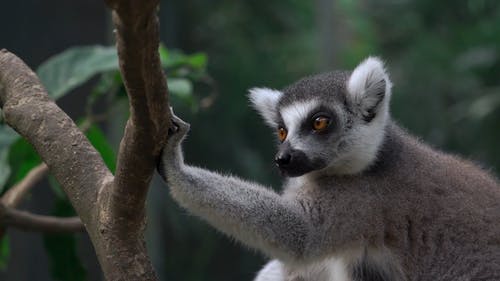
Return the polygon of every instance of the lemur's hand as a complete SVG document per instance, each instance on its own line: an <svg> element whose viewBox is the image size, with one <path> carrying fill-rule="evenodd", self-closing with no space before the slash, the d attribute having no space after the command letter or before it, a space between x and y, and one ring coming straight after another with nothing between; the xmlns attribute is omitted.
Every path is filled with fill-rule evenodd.
<svg viewBox="0 0 500 281"><path fill-rule="evenodd" d="M189 131L190 127L190 124L184 121L174 114L174 113L171 109L172 121L172 126L173 127L169 128L168 135L167 143L164 149L164 153L165 153L165 149L171 150L175 150L180 144L184 139Z"/></svg>
<svg viewBox="0 0 500 281"><path fill-rule="evenodd" d="M158 164L157 170L164 180L167 180L168 173L173 169L178 169L183 163L183 158L181 149L180 145L186 136L190 128L190 124L177 117L171 109L172 120L172 126L169 130L166 144L163 149L162 153L161 158Z"/></svg>

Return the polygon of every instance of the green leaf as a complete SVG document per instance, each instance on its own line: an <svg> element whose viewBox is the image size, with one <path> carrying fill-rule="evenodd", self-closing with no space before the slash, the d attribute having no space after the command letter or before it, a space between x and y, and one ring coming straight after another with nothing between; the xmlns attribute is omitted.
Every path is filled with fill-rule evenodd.
<svg viewBox="0 0 500 281"><path fill-rule="evenodd" d="M58 198L64 200L67 198L65 193L60 185L53 175L49 175L48 178L49 185L51 189L56 196Z"/></svg>
<svg viewBox="0 0 500 281"><path fill-rule="evenodd" d="M203 53L197 53L190 55L188 58L188 64L192 67L196 69L205 69L207 65L208 60L206 55Z"/></svg>
<svg viewBox="0 0 500 281"><path fill-rule="evenodd" d="M116 156L114 151L112 147L99 127L92 125L86 134L88 138L91 143L97 150L100 154L108 168L114 173L116 166Z"/></svg>
<svg viewBox="0 0 500 281"><path fill-rule="evenodd" d="M482 119L493 112L500 107L500 95L497 91L492 94L488 94L480 97L476 99L473 103L469 105L468 110L468 114L470 118L478 120Z"/></svg>
<svg viewBox="0 0 500 281"><path fill-rule="evenodd" d="M189 67L197 71L204 70L207 64L207 56L203 53L196 53L189 55L183 53L178 51L174 51L168 52L167 49L160 49L160 56L161 62L163 67L169 69L183 67Z"/></svg>
<svg viewBox="0 0 500 281"><path fill-rule="evenodd" d="M9 177L11 173L11 168L9 164L9 156L8 158L10 147L14 141L20 138L18 134L13 130L9 127L5 125L0 125L0 193L2 192Z"/></svg>
<svg viewBox="0 0 500 281"><path fill-rule="evenodd" d="M0 152L0 193L2 193L5 187L5 185L11 173L11 169L9 165L8 156L8 149L1 149Z"/></svg>
<svg viewBox="0 0 500 281"><path fill-rule="evenodd" d="M168 60L169 52L168 50L163 43L160 43L159 49L160 59L162 63L162 64Z"/></svg>
<svg viewBox="0 0 500 281"><path fill-rule="evenodd" d="M63 96L76 87L84 83L97 74L113 70L118 70L118 59L115 47L91 46L85 46L83 47L74 47L50 58L38 68L37 73L52 98L57 99Z"/></svg>
<svg viewBox="0 0 500 281"><path fill-rule="evenodd" d="M12 144L10 148L9 157L9 163L11 168L14 173L10 178L9 183L13 184L23 179L30 170L37 165L41 163L41 159L32 146L25 140L20 138Z"/></svg>
<svg viewBox="0 0 500 281"><path fill-rule="evenodd" d="M104 73L100 75L99 79L87 98L86 109L87 113L93 112L93 107L99 99L106 96L110 97L112 98L107 100L112 103L112 99L116 98L116 94L119 88L122 87L123 82L122 81L121 76L119 71L109 71L111 72Z"/></svg>
<svg viewBox="0 0 500 281"><path fill-rule="evenodd" d="M14 130L9 127L5 125L0 125L0 149L8 148L15 141L21 137Z"/></svg>
<svg viewBox="0 0 500 281"><path fill-rule="evenodd" d="M168 87L171 93L180 97L184 99L191 96L193 91L193 86L190 80L182 78L169 78L167 82L168 83Z"/></svg>
<svg viewBox="0 0 500 281"><path fill-rule="evenodd" d="M44 235L44 244L48 254L50 262L50 269L53 279L60 281L81 281L85 280L86 272L77 254L76 245L76 239L74 234L51 234L49 235ZM73 216L75 213L70 203L66 200L57 199L55 203L55 208L53 212L53 215L61 217Z"/></svg>
<svg viewBox="0 0 500 281"><path fill-rule="evenodd" d="M7 235L4 235L2 239L0 241L0 270L5 270L7 267L8 260L10 255L10 248L9 239Z"/></svg>

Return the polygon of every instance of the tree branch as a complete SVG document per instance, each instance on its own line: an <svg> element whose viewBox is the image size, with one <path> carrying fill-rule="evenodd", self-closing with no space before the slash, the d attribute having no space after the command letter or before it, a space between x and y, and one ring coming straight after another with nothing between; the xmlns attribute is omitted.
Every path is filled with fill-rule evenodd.
<svg viewBox="0 0 500 281"><path fill-rule="evenodd" d="M159 23L156 13L158 0L137 1L131 0L106 0L107 4L113 9L112 16L114 24L121 73L129 99L130 116L127 122L117 157L117 166L114 181L99 194L98 202L100 207L99 214L101 232L105 233L96 248L102 248L107 255L99 255L106 277L110 280L153 280L157 279L147 254L143 237L145 226L145 202L149 185L166 138L170 124L170 115L166 77L162 70L158 51L159 43Z"/></svg>
<svg viewBox="0 0 500 281"><path fill-rule="evenodd" d="M0 50L0 84L2 88L0 92L0 103L3 110L5 121L21 135L32 144L63 188L75 209L85 224L92 223L95 212L97 193L100 187L111 180L112 176L99 154L92 146L84 135L73 122L49 97L34 72L20 59L6 50Z"/></svg>
<svg viewBox="0 0 500 281"><path fill-rule="evenodd" d="M162 70L158 53L159 41L159 25L156 13L159 0L107 0L108 5L113 9L113 21L116 27L116 38L121 72L130 101L130 115L119 150L117 162L116 177L112 177L99 155L67 115L58 108L48 97L35 74L19 59L5 50L0 51L0 101L7 123L29 141L35 148L63 188L88 231L107 280L157 280L146 250L143 236L145 227L145 200L150 182L170 127L170 114L166 79ZM16 213L18 217L24 217Z"/></svg>
<svg viewBox="0 0 500 281"><path fill-rule="evenodd" d="M17 207L28 191L46 175L48 171L48 167L45 163L41 163L30 171L20 182L9 189L6 192L1 198L1 202L7 206L13 207Z"/></svg>
<svg viewBox="0 0 500 281"><path fill-rule="evenodd" d="M130 107L130 117L127 122L117 159L117 165L113 193L122 203L134 207L122 208L126 217L141 215L136 211L143 208L148 189L160 152L164 145L170 124L170 112L168 104L168 92L165 75L162 69L158 52L159 44L159 23L156 14L158 1L107 0L108 5L113 9L113 21L116 28L115 32L121 72L128 95Z"/></svg>
<svg viewBox="0 0 500 281"><path fill-rule="evenodd" d="M24 211L20 211L6 206L0 203L0 219L3 225L12 226L25 231L31 231L49 233L78 232L84 232L85 228L79 217L71 217L65 218L48 216L31 214L31 213Z"/></svg>

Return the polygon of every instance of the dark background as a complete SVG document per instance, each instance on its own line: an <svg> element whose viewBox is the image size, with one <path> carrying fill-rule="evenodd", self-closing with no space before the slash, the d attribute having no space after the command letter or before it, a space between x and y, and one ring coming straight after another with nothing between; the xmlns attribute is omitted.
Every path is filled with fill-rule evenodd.
<svg viewBox="0 0 500 281"><path fill-rule="evenodd" d="M192 130L185 149L187 161L208 168L231 173L279 188L280 179L273 167L274 142L272 133L248 106L245 90L254 86L282 87L303 76L333 69L351 69L368 55L379 55L386 61L394 83L392 109L394 119L435 147L475 160L498 175L500 162L500 2L493 0L383 0L334 1L264 0L245 1L213 0L162 0L160 12L162 40L169 48L181 49L188 53L199 51L205 52L209 58L208 72L216 82L217 99L211 107L195 112L181 107L175 110L186 120L192 123ZM229 239L179 208L170 199L166 188L155 179L148 203L148 247L161 280L251 280L266 259ZM23 0L3 2L0 9L0 48L6 48L23 58L32 69L51 56L75 45L111 44L109 12L102 1ZM7 269L0 273L0 280L52 280L42 238L39 234L10 230L11 256ZM54 199L45 184L34 188L32 195L21 207L39 213L49 213ZM87 280L101 280L101 275L91 245L85 235L79 235L79 253L87 270ZM75 119L82 114L82 103L89 91L89 84L62 99L57 103ZM122 131L116 128L116 120L110 120L107 127L110 139L116 140Z"/></svg>

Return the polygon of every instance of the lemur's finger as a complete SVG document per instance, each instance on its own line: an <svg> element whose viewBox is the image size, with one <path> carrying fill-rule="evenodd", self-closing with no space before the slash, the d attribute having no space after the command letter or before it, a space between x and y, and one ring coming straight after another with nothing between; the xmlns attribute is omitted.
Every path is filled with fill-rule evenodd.
<svg viewBox="0 0 500 281"><path fill-rule="evenodd" d="M183 132L189 129L189 125L188 123L184 121L175 114L173 110L173 107L170 107L171 116L171 120L172 124L171 128L169 128L169 134L176 133L179 131Z"/></svg>
<svg viewBox="0 0 500 281"><path fill-rule="evenodd" d="M183 133L188 131L190 127L190 124L184 121L177 116L172 112L172 122L176 127L177 125L177 130Z"/></svg>
<svg viewBox="0 0 500 281"><path fill-rule="evenodd" d="M179 126L173 122L172 121L172 125L168 130L168 134L171 135L177 132L178 132L179 128Z"/></svg>

